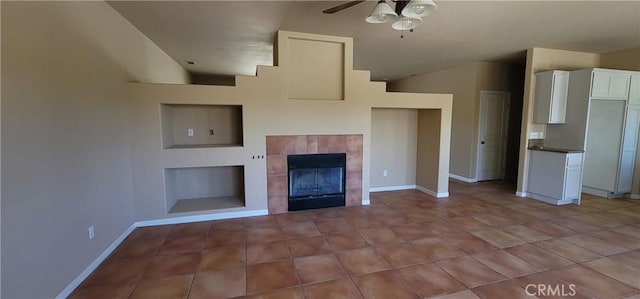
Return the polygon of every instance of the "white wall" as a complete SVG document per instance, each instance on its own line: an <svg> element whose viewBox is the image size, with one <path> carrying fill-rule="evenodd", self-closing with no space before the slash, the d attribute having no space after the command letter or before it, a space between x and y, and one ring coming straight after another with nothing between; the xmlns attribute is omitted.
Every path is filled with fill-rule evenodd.
<svg viewBox="0 0 640 299"><path fill-rule="evenodd" d="M57 295L134 221L132 189L131 152L128 119L128 101L124 92L125 82L134 80L173 83L185 83L187 76L185 71L104 2L2 2L2 143L2 272L2 298L51 298ZM96 238L88 241L87 227L95 224Z"/></svg>

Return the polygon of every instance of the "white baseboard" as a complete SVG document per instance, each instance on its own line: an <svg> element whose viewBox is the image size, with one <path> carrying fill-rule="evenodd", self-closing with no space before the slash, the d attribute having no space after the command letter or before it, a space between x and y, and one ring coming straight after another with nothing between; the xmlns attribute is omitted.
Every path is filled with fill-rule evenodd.
<svg viewBox="0 0 640 299"><path fill-rule="evenodd" d="M153 220L139 221L135 223L136 227L140 227L162 225L185 223L204 221L217 220L246 217L255 216L259 216L268 215L268 209L263 210L243 211L214 214L200 215L184 216Z"/></svg>
<svg viewBox="0 0 640 299"><path fill-rule="evenodd" d="M515 195L519 197L523 197L523 198L528 196L527 192L524 192L516 191Z"/></svg>
<svg viewBox="0 0 640 299"><path fill-rule="evenodd" d="M363 198L362 203L362 205L370 205L370 200L369 199L365 200Z"/></svg>
<svg viewBox="0 0 640 299"><path fill-rule="evenodd" d="M542 195L533 193L528 193L528 197L547 203L554 205L563 205L570 204L574 203L574 201L570 199L564 200L559 200ZM576 199L577 202L580 199Z"/></svg>
<svg viewBox="0 0 640 299"><path fill-rule="evenodd" d="M398 186L378 187L371 187L369 190L369 192L379 192L390 191L407 190L416 189L416 185L400 185L402 186Z"/></svg>
<svg viewBox="0 0 640 299"><path fill-rule="evenodd" d="M92 262L64 289L58 294L55 298L63 299L68 297L93 271L113 252L136 227L136 223L131 225L115 240Z"/></svg>
<svg viewBox="0 0 640 299"><path fill-rule="evenodd" d="M439 193L434 191L420 186L416 186L416 189L431 196L438 198L442 198L450 196L448 192L441 192Z"/></svg>
<svg viewBox="0 0 640 299"><path fill-rule="evenodd" d="M628 194L628 197L632 199L640 199L640 194L636 194L630 193L632 194Z"/></svg>
<svg viewBox="0 0 640 299"><path fill-rule="evenodd" d="M130 226L115 240L92 262L61 292L54 298L65 299L110 255L135 228L148 226L185 223L234 218L268 215L268 209L261 210L245 211L224 213L203 215L185 216L154 220L139 221L135 222Z"/></svg>
<svg viewBox="0 0 640 299"><path fill-rule="evenodd" d="M596 196L607 198L611 198L610 192L603 190L589 187L585 186L582 186L581 192L584 193Z"/></svg>
<svg viewBox="0 0 640 299"><path fill-rule="evenodd" d="M475 179L468 178L454 174L450 173L449 176L450 178L465 182L470 183L474 183L478 182L477 179L473 178Z"/></svg>

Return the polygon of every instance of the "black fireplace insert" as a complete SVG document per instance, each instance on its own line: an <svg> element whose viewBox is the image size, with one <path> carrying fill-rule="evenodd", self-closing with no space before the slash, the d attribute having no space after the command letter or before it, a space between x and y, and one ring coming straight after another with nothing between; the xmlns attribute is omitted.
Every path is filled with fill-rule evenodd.
<svg viewBox="0 0 640 299"><path fill-rule="evenodd" d="M290 155L287 157L288 173L288 210L292 211L341 206L345 206L346 163L346 154L342 153L336 154L316 154Z"/></svg>

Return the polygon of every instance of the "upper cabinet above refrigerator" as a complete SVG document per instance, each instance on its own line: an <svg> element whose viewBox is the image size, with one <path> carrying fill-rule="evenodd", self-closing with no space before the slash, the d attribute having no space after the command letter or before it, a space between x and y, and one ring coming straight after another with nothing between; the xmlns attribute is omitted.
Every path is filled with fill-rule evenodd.
<svg viewBox="0 0 640 299"><path fill-rule="evenodd" d="M591 98L606 99L614 99L627 100L629 93L629 89L631 78L631 74L628 72L598 70L593 72L591 87Z"/></svg>
<svg viewBox="0 0 640 299"><path fill-rule="evenodd" d="M536 73L536 79L534 101L534 112L533 119L534 123L560 124L565 123L566 105L570 72L566 71L556 70Z"/></svg>

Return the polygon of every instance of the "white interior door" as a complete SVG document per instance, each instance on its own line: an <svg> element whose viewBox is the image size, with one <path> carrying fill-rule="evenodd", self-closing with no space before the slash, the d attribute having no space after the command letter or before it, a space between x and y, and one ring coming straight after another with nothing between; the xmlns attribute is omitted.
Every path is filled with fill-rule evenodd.
<svg viewBox="0 0 640 299"><path fill-rule="evenodd" d="M478 151L477 156L477 181L502 179L504 178L505 158L507 135L507 129L509 109L509 100L510 94L506 92L481 91L480 108Z"/></svg>

